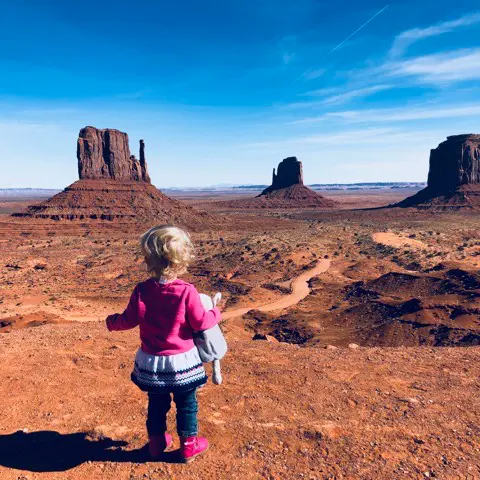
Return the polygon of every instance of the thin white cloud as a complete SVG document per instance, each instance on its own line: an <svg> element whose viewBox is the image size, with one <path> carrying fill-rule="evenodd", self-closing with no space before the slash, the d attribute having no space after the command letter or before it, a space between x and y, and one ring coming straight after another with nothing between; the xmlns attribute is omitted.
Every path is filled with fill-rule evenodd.
<svg viewBox="0 0 480 480"><path fill-rule="evenodd" d="M401 56L411 45L423 39L451 32L459 28L474 25L480 23L480 12L475 12L463 16L457 19L445 22L439 23L435 25L424 28L415 28L403 32L396 37L390 51L390 57L396 57Z"/></svg>
<svg viewBox="0 0 480 480"><path fill-rule="evenodd" d="M286 105L287 108L302 108L316 106L330 106L343 104L355 99L366 97L370 96L378 92L388 90L395 87L391 85L375 85L375 86L353 89L345 91L345 88L329 88L310 91L303 94L305 96L311 96L326 97L320 100L300 102L294 102Z"/></svg>
<svg viewBox="0 0 480 480"><path fill-rule="evenodd" d="M376 71L379 73L383 71L388 77L412 77L416 82L426 84L432 84L436 85L463 81L480 80L480 48L474 49L462 49L444 53L422 56L407 60L395 62L389 62Z"/></svg>
<svg viewBox="0 0 480 480"><path fill-rule="evenodd" d="M333 134L329 133L309 136L297 139L296 144L304 144L321 145L327 147L337 147L344 145L354 145L359 147L380 148L386 146L402 146L402 148L406 145L411 146L415 144L421 144L432 145L437 141L443 140L444 134L437 131L432 131L404 129L390 127L378 128L373 127L364 129L345 131Z"/></svg>
<svg viewBox="0 0 480 480"><path fill-rule="evenodd" d="M311 90L301 94L303 96L310 96L321 97L339 93L342 91L342 87L327 87L325 88Z"/></svg>
<svg viewBox="0 0 480 480"><path fill-rule="evenodd" d="M244 145L243 146L247 148L266 148L291 145L308 144L322 144L335 145L337 146L342 143L347 143L367 141L373 137L377 137L388 133L392 133L395 129L391 128L365 128L365 129L335 132L331 132L314 135L305 135L287 138L280 140L268 141L252 143Z"/></svg>
<svg viewBox="0 0 480 480"><path fill-rule="evenodd" d="M397 130L393 128L370 128L366 129L350 131L346 131L335 133L329 133L306 136L296 139L296 143L300 143L326 145L333 145L337 146L343 144L368 144L373 142L377 142L387 135L398 134Z"/></svg>
<svg viewBox="0 0 480 480"><path fill-rule="evenodd" d="M24 122L16 120L0 120L0 138L10 138L14 135L19 135L28 133L33 132L41 133L50 132L57 132L63 129L60 125L49 123L42 123L31 121Z"/></svg>
<svg viewBox="0 0 480 480"><path fill-rule="evenodd" d="M316 100L312 101L294 102L283 105L282 108L293 109L298 109L311 107L320 106L324 104L323 100Z"/></svg>
<svg viewBox="0 0 480 480"><path fill-rule="evenodd" d="M344 145L354 145L359 148L363 146L398 145L398 144L407 145L414 143L430 141L432 144L432 138L437 139L442 139L443 135L435 131L407 130L396 127L370 127L359 129L328 132L311 135L302 135L271 141L260 142L242 145L244 148L253 149L263 149L297 147L308 146L306 145L340 148Z"/></svg>
<svg viewBox="0 0 480 480"><path fill-rule="evenodd" d="M326 73L327 70L325 69L314 69L316 70L311 70L304 74L304 78L307 80L312 80L318 78L322 76Z"/></svg>
<svg viewBox="0 0 480 480"><path fill-rule="evenodd" d="M305 124L314 123L336 119L341 120L347 123L380 122L397 122L419 120L426 120L448 118L459 118L476 116L480 116L480 104L475 105L444 107L446 108L432 108L430 103L421 108L399 108L358 110L331 112L319 116L295 120L291 124Z"/></svg>
<svg viewBox="0 0 480 480"><path fill-rule="evenodd" d="M378 85L374 86L368 87L363 88L355 89L339 94L331 96L323 100L324 105L336 105L345 103L353 99L361 98L370 96L378 92L388 90L394 87L391 85Z"/></svg>

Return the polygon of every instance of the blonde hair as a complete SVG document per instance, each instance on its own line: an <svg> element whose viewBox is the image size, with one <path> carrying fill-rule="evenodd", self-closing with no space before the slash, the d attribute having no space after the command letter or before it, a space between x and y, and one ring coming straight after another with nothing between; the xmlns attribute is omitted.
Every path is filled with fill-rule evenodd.
<svg viewBox="0 0 480 480"><path fill-rule="evenodd" d="M180 228L170 225L159 225L151 228L140 237L141 250L144 256L148 271L152 273L157 277L163 277L167 279L171 279L186 272L189 264L193 257L193 246L189 233Z"/></svg>

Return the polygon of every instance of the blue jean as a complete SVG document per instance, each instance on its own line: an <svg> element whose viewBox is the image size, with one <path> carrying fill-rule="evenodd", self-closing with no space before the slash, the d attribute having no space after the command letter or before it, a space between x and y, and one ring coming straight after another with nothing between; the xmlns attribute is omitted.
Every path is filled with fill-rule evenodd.
<svg viewBox="0 0 480 480"><path fill-rule="evenodd" d="M188 391L172 393L177 411L176 419L177 423L177 431L180 437L189 437L198 435L198 423L197 419L198 405L196 393L196 388ZM165 434L167 427L167 415L171 406L171 393L148 393L149 400L146 427L148 434L152 436Z"/></svg>

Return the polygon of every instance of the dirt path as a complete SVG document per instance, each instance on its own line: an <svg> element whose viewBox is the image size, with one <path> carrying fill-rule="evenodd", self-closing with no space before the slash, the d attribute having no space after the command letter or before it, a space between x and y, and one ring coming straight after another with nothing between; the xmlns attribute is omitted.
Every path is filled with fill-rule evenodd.
<svg viewBox="0 0 480 480"><path fill-rule="evenodd" d="M291 281L292 292L284 297L274 302L259 306L252 306L234 310L227 311L222 313L223 320L226 320L242 316L252 309L254 309L265 312L285 309L296 304L306 297L311 292L308 284L309 280L318 275L325 272L330 268L331 262L327 259L323 259L318 261L317 265L312 269L306 271Z"/></svg>
<svg viewBox="0 0 480 480"><path fill-rule="evenodd" d="M430 247L423 242L410 238L406 238L392 232L377 232L372 235L373 240L378 243L396 248L401 248L408 247L420 249L425 249Z"/></svg>
<svg viewBox="0 0 480 480"><path fill-rule="evenodd" d="M4 317L11 317L15 319L15 315L20 315L25 322L37 322L44 323L51 319L59 319L63 321L84 323L97 322L103 320L109 311L106 305L90 300L72 299L56 300L55 304L48 303L48 295L29 295L22 297L22 302L10 310L4 312ZM314 268L306 271L291 281L292 293L285 296L274 302L258 306L254 305L234 310L223 312L222 316L224 320L240 317L254 308L263 311L281 310L296 304L308 295L310 291L308 281L315 276L327 271L330 266L330 260L321 259Z"/></svg>

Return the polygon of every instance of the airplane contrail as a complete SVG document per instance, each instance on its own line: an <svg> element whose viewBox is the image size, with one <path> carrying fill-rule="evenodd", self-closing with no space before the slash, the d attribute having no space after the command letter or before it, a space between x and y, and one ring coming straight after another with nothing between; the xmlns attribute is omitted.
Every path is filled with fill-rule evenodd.
<svg viewBox="0 0 480 480"><path fill-rule="evenodd" d="M389 4L388 4L376 13L362 25L349 36L331 50L327 55L327 57L331 55L332 53L338 49L349 40L366 26L372 21L379 15L385 11L389 6ZM293 81L292 85L293 84L295 83L306 75L311 71L312 71L312 68L309 68Z"/></svg>
<svg viewBox="0 0 480 480"><path fill-rule="evenodd" d="M327 55L328 56L338 49L339 48L345 43L349 40L360 31L373 20L384 11L388 8L389 4L388 4L384 7L374 15L355 31L330 51Z"/></svg>

